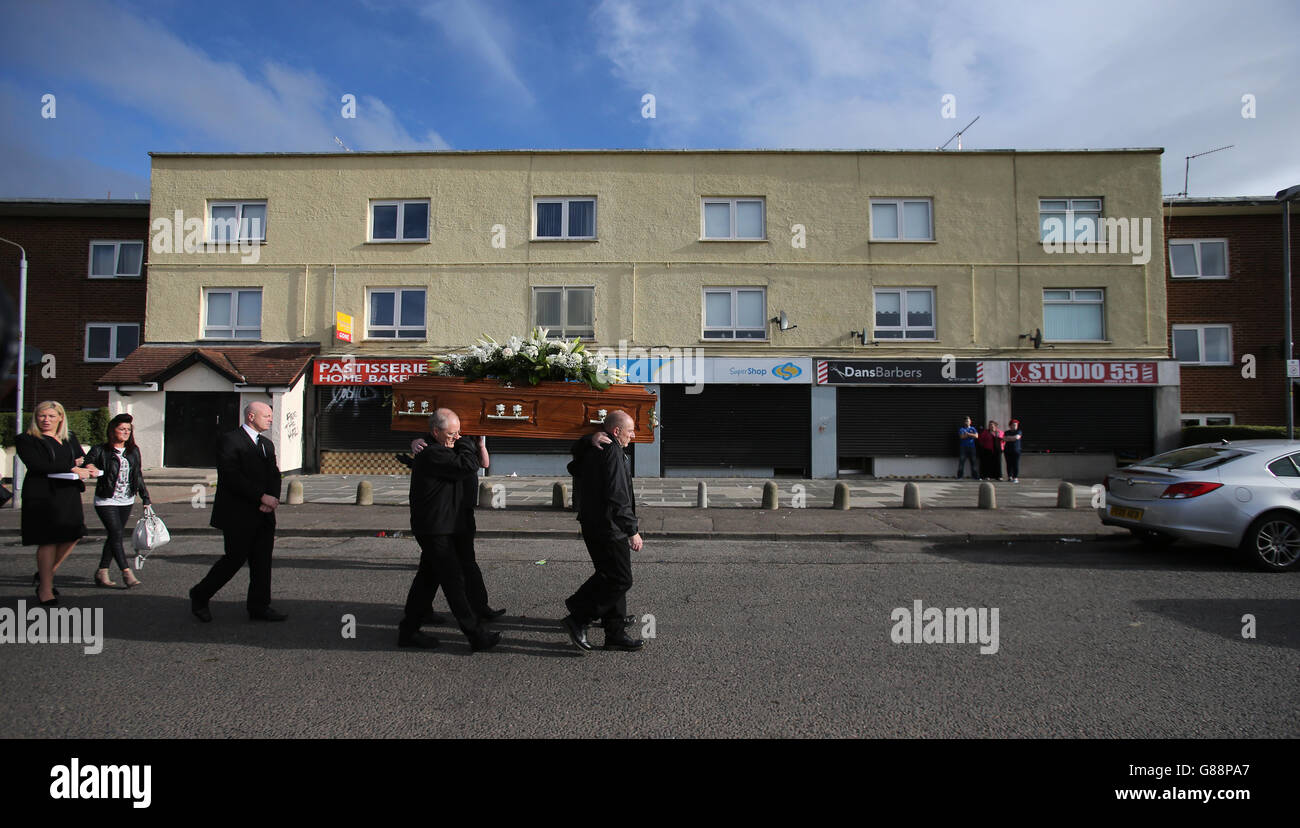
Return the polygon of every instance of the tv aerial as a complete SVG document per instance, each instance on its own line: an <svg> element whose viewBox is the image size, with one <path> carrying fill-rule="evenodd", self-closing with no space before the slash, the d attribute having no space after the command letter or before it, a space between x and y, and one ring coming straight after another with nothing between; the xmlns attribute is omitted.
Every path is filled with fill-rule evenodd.
<svg viewBox="0 0 1300 828"><path fill-rule="evenodd" d="M951 137L941 146L936 148L937 150L942 151L955 139L957 140L957 151L962 149L961 137L977 120L978 122L980 116L976 116L973 120Z"/></svg>

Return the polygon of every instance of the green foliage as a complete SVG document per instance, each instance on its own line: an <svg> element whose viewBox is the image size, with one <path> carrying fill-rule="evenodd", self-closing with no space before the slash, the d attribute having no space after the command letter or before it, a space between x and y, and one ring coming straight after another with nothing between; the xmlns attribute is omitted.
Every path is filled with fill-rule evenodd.
<svg viewBox="0 0 1300 828"><path fill-rule="evenodd" d="M1182 445L1186 446L1219 441L1225 439L1232 441L1256 439L1286 439L1286 430L1284 426L1224 425L1196 426L1185 427L1182 432Z"/></svg>
<svg viewBox="0 0 1300 828"><path fill-rule="evenodd" d="M84 444L93 445L105 441L107 425L110 419L109 411L105 408L68 411L68 428ZM14 425L15 414L11 412L0 413L0 445L6 448L14 445ZM32 412L24 412L24 430L32 421Z"/></svg>

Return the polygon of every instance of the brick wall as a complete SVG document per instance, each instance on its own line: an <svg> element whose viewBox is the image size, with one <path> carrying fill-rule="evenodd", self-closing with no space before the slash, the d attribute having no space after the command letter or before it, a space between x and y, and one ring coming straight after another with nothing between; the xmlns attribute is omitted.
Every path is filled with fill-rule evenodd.
<svg viewBox="0 0 1300 828"><path fill-rule="evenodd" d="M1166 219L1166 240L1226 238L1228 242L1228 280L1195 280L1168 278L1167 304L1171 353L1173 324L1231 324L1233 366L1181 366L1181 411L1185 413L1233 413L1237 424L1285 425L1285 365L1281 351L1284 335L1281 213L1256 215L1180 216L1175 206L1173 217ZM1296 248L1300 240L1300 211L1293 205L1291 230L1293 329L1300 341L1300 255ZM1243 356L1248 354L1256 356L1256 371L1254 379L1242 378ZM1172 274L1166 245L1166 273Z"/></svg>
<svg viewBox="0 0 1300 828"><path fill-rule="evenodd" d="M137 279L89 279L90 241L144 240L145 273L149 256L147 206L139 217L61 217L0 215L0 235L25 247L28 260L27 312L27 344L55 357L54 378L42 377L40 366L28 366L25 378L25 411L41 400L55 399L69 409L106 406L108 394L97 390L97 381L114 363L85 361L86 324L90 322L139 323L143 342L146 287L144 275ZM17 307L20 253L12 245L0 245L0 284ZM14 410L16 394L11 389L0 404L6 412Z"/></svg>

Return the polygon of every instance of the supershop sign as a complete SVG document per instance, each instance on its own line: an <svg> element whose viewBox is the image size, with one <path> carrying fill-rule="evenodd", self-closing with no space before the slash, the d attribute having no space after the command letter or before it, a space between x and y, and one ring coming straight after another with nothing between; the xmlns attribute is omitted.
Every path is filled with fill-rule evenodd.
<svg viewBox="0 0 1300 828"><path fill-rule="evenodd" d="M401 382L413 376L425 375L429 369L425 360L391 360L319 358L315 360L315 385L389 385Z"/></svg>
<svg viewBox="0 0 1300 828"><path fill-rule="evenodd" d="M1010 361L1009 366L1009 383L1015 385L1038 384L1060 384L1157 385L1157 364L1153 362L1094 361L1082 362L1063 361L1049 362L1034 362Z"/></svg>

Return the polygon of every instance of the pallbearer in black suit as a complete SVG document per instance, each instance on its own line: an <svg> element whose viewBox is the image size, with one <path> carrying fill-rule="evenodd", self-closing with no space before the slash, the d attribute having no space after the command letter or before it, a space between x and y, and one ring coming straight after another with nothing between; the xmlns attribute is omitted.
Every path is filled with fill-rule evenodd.
<svg viewBox="0 0 1300 828"><path fill-rule="evenodd" d="M467 476L475 473L480 466L478 453L472 441L460 441L460 419L450 409L437 409L429 419L432 441L413 458L409 498L412 530L421 549L420 564L407 596L404 616L399 625L398 645L405 647L433 648L438 645L437 639L419 631L437 586L441 585L452 612L474 651L490 649L500 641L500 633L486 631L467 591L464 565L458 556L455 535L462 525ZM486 592L481 595L481 610L486 609Z"/></svg>
<svg viewBox="0 0 1300 828"><path fill-rule="evenodd" d="M642 549L628 458L624 450L634 437L635 422L625 411L611 411L605 420L603 432L579 439L572 448L574 460L567 467L577 480L575 491L580 490L578 513L583 538L596 571L565 603L570 613L561 621L572 642L584 651L592 649L584 629L589 621L601 619L605 630L605 648L628 651L640 650L645 642L628 636L625 629L626 595L632 584L631 553Z"/></svg>
<svg viewBox="0 0 1300 828"><path fill-rule="evenodd" d="M219 437L217 447L217 492L209 525L223 531L225 553L202 581L190 590L192 612L200 621L211 622L210 600L238 571L247 560L250 574L247 607L250 619L261 621L284 621L288 617L270 607L272 555L276 523L275 511L279 504L282 484L273 443L261 434L270 428L273 418L271 406L254 401L243 408L243 426Z"/></svg>

